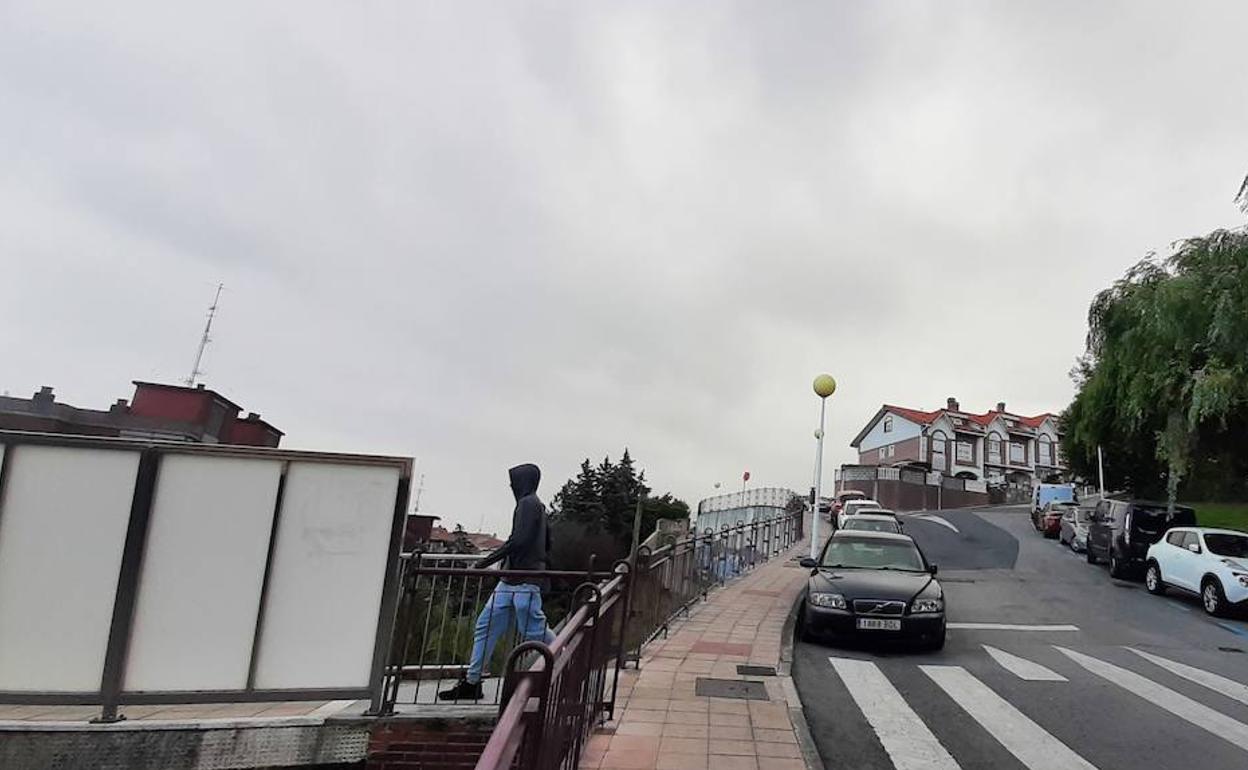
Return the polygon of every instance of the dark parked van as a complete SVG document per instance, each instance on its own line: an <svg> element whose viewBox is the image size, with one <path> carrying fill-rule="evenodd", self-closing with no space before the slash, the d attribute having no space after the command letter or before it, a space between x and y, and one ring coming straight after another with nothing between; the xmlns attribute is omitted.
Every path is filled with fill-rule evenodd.
<svg viewBox="0 0 1248 770"><path fill-rule="evenodd" d="M1145 565L1148 548L1162 538L1167 530L1173 527L1196 526L1195 512L1189 507L1176 505L1173 512L1168 512L1167 503L1136 501L1102 500L1097 505L1090 520L1086 556L1089 563L1108 561L1111 577L1119 578L1142 573Z"/></svg>

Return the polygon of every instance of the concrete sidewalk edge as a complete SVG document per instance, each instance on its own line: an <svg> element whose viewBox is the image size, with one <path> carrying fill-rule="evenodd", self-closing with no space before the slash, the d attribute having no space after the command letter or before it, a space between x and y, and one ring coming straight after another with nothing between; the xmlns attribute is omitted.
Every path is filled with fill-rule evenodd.
<svg viewBox="0 0 1248 770"><path fill-rule="evenodd" d="M809 770L826 770L819 754L804 713L804 707L792 678L791 672L794 655L795 628L804 593L800 592L795 598L782 630L782 643L779 664L777 668L778 677L785 692L789 715L804 763Z"/></svg>

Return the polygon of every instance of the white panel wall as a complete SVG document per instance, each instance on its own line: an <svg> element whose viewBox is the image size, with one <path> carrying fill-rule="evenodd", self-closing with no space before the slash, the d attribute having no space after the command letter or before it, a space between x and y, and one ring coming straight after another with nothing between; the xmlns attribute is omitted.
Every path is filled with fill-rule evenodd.
<svg viewBox="0 0 1248 770"><path fill-rule="evenodd" d="M885 418L881 418L870 432L860 442L859 450L864 452L877 449L881 446L906 440L920 435L920 426L898 415L893 415L892 431L885 433L883 429Z"/></svg>
<svg viewBox="0 0 1248 770"><path fill-rule="evenodd" d="M125 685L127 690L208 690L243 689L246 685L254 628L261 594L266 556L282 465L280 460L181 455L164 456L158 476L140 585Z"/></svg>
<svg viewBox="0 0 1248 770"><path fill-rule="evenodd" d="M0 506L0 690L93 691L100 687L116 587L139 460L138 451L22 446L10 450L8 474Z"/></svg>
<svg viewBox="0 0 1248 770"><path fill-rule="evenodd" d="M256 677L257 688L295 688L364 687L368 682L400 471L396 468L293 462L288 470L278 537L271 569L269 594Z"/></svg>

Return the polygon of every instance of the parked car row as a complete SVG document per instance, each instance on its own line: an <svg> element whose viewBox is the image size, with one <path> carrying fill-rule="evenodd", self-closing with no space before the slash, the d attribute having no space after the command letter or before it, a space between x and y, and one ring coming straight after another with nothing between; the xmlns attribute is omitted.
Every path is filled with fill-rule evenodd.
<svg viewBox="0 0 1248 770"><path fill-rule="evenodd" d="M1040 511L1032 511L1032 524L1047 537L1053 537L1076 551L1083 551L1089 564L1108 563L1109 576L1120 579L1143 579L1150 594L1160 595L1171 589L1197 597L1208 614L1218 616L1248 609L1248 533L1232 530L1198 527L1194 509L1187 506L1148 501L1106 499L1089 508L1064 500L1046 502Z"/></svg>

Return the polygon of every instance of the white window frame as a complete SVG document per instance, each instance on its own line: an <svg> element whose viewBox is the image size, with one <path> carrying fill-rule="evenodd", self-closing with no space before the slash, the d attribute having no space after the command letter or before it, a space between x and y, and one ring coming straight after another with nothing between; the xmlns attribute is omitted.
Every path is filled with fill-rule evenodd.
<svg viewBox="0 0 1248 770"><path fill-rule="evenodd" d="M888 433L892 432L893 428L893 419L891 415L886 415L883 420L883 432Z"/></svg>

